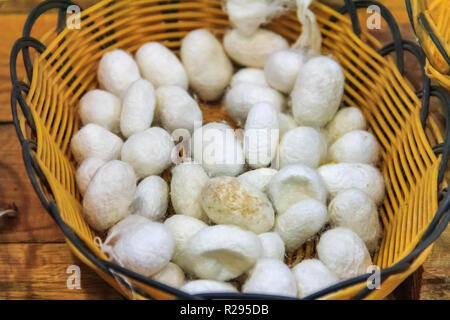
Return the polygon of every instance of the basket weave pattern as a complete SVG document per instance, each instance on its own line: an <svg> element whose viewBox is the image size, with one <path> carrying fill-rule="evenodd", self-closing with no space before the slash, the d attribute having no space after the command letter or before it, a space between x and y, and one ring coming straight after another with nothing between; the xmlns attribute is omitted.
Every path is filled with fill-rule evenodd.
<svg viewBox="0 0 450 320"><path fill-rule="evenodd" d="M108 260L93 240L96 235L83 218L81 200L75 181L76 168L69 147L71 137L80 127L77 109L79 99L88 90L98 87L96 72L99 61L105 52L118 48L134 53L143 43L158 40L178 54L182 38L190 31L199 28L209 28L219 39L230 25L219 0L186 0L182 1L130 0L110 1L104 0L82 12L81 30L64 29L61 33L51 30L40 40L46 47L44 52L32 55L32 75L26 100L36 129L31 131L24 115L19 112L18 127L25 140L33 140L35 144L30 153L38 168L34 168L33 174L40 170L47 183L40 182L47 203L54 201L61 217L97 258ZM415 248L438 210L438 176L442 156L434 153L432 146L443 142L443 136L436 122L430 117L427 130L423 129L421 118L422 103L409 83L398 70L394 59L390 56L384 57L377 52L383 47L374 37L362 30L359 38L353 31L351 19L322 4L314 2L312 7L323 35L323 54L331 54L342 66L346 80L343 105L353 105L359 107L367 119L369 126L380 142L382 151L380 167L386 181L386 198L380 210L384 234L379 252L374 256L374 261L381 269L393 266ZM383 284L381 289L371 292L368 298L384 298L423 262L432 247L428 247L414 261L407 270L389 277ZM268 27L293 43L301 33L301 27L294 13L289 13L272 22ZM77 249L69 239L69 244L79 256L113 286L129 297L141 298L141 294L132 295L126 285L120 284L111 273L101 269ZM345 299L352 297L366 286L365 282L329 294L326 298ZM313 241L286 259L292 264L315 254ZM174 295L130 279L135 285L153 297L166 299Z"/></svg>

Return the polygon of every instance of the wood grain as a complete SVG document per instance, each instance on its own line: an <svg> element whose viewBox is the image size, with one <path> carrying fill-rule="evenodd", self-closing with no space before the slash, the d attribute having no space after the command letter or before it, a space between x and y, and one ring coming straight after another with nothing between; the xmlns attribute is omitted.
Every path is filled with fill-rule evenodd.
<svg viewBox="0 0 450 320"><path fill-rule="evenodd" d="M17 39L21 37L23 26L26 20L27 15L23 14L7 14L9 15L0 14L0 98L0 122L10 122L12 119L10 108L10 94L11 90L10 71L10 55L12 46ZM31 36L39 38L44 32L56 25L56 14L47 14L40 17L36 23L37 27ZM19 56L17 66L19 79L22 79L25 75L21 56Z"/></svg>
<svg viewBox="0 0 450 320"><path fill-rule="evenodd" d="M0 244L0 299L114 299L120 299L120 295L113 290L93 271L81 262L78 258L74 257L69 248L65 243L48 243L46 244ZM68 289L67 284L68 277L73 273L67 273L67 268L72 265L80 266L80 289Z"/></svg>
<svg viewBox="0 0 450 320"><path fill-rule="evenodd" d="M14 204L18 207L18 215L14 218L8 218L5 222L0 234L0 243L15 242L53 242L57 241L62 242L63 238L61 233L53 221L42 206L29 181L22 158L21 147L15 133L15 127L11 124L4 124L0 126L0 187L1 203Z"/></svg>

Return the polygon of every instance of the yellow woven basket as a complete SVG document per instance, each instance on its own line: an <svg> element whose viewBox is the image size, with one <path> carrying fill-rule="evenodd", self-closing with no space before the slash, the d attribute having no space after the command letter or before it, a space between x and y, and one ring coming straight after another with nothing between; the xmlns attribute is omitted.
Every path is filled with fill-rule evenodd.
<svg viewBox="0 0 450 320"><path fill-rule="evenodd" d="M416 34L427 56L426 71L429 77L436 80L441 85L448 90L450 90L450 2L447 0L407 0L406 2L410 19Z"/></svg>
<svg viewBox="0 0 450 320"><path fill-rule="evenodd" d="M77 110L78 100L88 90L97 87L96 70L100 59L105 52L119 47L133 53L143 44L150 41L159 41L178 54L181 39L190 31L199 28L209 28L219 39L229 26L226 13L222 11L221 0L189 0L173 1L151 0L104 0L81 12L81 29L56 28L49 30L39 41L30 37L32 26L39 15L51 9L60 9L60 22L65 22L66 9L73 10L71 1L45 1L31 13L24 29L24 37L17 41L11 52L12 110L18 135L23 148L24 161L32 184L45 207L60 227L74 253L112 286L128 298L155 298L159 299L196 298L125 269L108 260L93 240L96 235L83 218L80 194L75 185L75 163L69 149L70 139L80 126ZM323 53L333 55L343 67L346 79L343 105L354 105L361 109L382 147L380 167L386 181L386 198L380 211L384 234L379 252L374 257L374 261L381 269L382 288L371 291L365 285L369 274L350 279L326 289L307 298L345 299L354 298L380 299L385 297L422 264L430 252L432 243L448 223L450 199L445 192L440 207L438 198L448 157L449 143L448 132L443 137L437 120L427 115L429 96L434 95L441 99L447 113L450 106L448 96L438 88L430 88L426 81L418 97L409 82L402 76L403 52L407 50L417 55L420 62L424 62L422 51L412 43L400 39L395 23L389 13L382 5L372 1L348 2L340 13L322 4L314 2L312 6L323 36ZM384 47L366 31L360 31L356 11L371 4L379 5L394 34L394 43ZM294 43L302 30L295 13L287 13L266 26ZM287 263L292 265L315 254L315 244L312 240L294 254L287 257ZM215 121L224 117L217 105L202 105L205 122ZM20 82L16 70L16 63L21 51L27 73ZM387 54L392 51L396 51L396 59Z"/></svg>

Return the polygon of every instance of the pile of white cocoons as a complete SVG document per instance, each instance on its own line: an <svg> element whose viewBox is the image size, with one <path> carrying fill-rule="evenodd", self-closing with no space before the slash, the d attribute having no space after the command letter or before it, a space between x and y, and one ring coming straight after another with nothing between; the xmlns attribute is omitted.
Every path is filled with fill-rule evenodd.
<svg viewBox="0 0 450 320"><path fill-rule="evenodd" d="M229 1L228 8L233 27L221 39L205 28L191 31L182 40L179 56L158 42L146 42L135 52L115 49L105 53L99 62L97 72L98 88L91 88L80 99L78 112L81 126L72 137L71 150L77 165L76 178L85 220L98 235L98 244L112 261L135 272L191 294L214 293L249 293L304 298L338 282L366 273L379 246L382 233L378 210L384 199L384 179L378 167L381 152L379 143L368 127L363 109L342 105L345 78L340 64L331 56L312 53L290 43L279 35L263 27L278 12L283 1L277 0L272 7L262 7L262 1L242 1L248 5L242 9L239 1ZM226 112L228 121L204 122L204 106L209 104L208 112L217 107L217 115ZM294 258L298 249L313 253L302 260Z"/></svg>

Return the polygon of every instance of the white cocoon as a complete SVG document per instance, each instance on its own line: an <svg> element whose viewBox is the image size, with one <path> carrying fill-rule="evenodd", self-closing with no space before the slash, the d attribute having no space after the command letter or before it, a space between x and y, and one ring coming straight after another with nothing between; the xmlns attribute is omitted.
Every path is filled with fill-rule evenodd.
<svg viewBox="0 0 450 320"><path fill-rule="evenodd" d="M153 279L160 282L175 288L180 288L185 284L186 278L185 280L185 275L182 269L177 265L171 262L169 262L164 268L152 276Z"/></svg>
<svg viewBox="0 0 450 320"><path fill-rule="evenodd" d="M97 124L115 133L119 133L120 129L121 100L114 95L104 90L95 89L88 92L81 98L80 103L79 112L80 118L84 126L85 124L92 123Z"/></svg>
<svg viewBox="0 0 450 320"><path fill-rule="evenodd" d="M106 161L117 159L120 157L121 149L123 144L123 140L103 127L92 123L93 124L88 124L81 128L78 132L74 134L71 140L71 147L72 153L76 161L80 163L87 158L97 158Z"/></svg>
<svg viewBox="0 0 450 320"><path fill-rule="evenodd" d="M268 83L266 82L264 70L255 68L243 68L234 74L231 80L231 87L235 86L240 83L248 83L261 86L268 86Z"/></svg>
<svg viewBox="0 0 450 320"><path fill-rule="evenodd" d="M182 268L187 272L192 273L192 261L189 256L186 252L186 247L189 240L194 235L201 230L208 226L203 222L190 216L176 214L171 217L166 219L164 223L172 235L175 241L175 248L174 253L171 260Z"/></svg>
<svg viewBox="0 0 450 320"><path fill-rule="evenodd" d="M131 214L126 217L120 221L110 228L107 234L107 237L104 242L104 245L110 246L110 247L114 245L119 238L125 233L129 232L129 230L132 230L135 226L149 222L150 220L144 217L135 214Z"/></svg>
<svg viewBox="0 0 450 320"><path fill-rule="evenodd" d="M192 133L195 127L198 127L202 125L202 113L196 101L183 89L177 86L163 86L156 89L157 107L156 111L158 119L162 126L169 132L173 132L174 130L182 128L188 130Z"/></svg>
<svg viewBox="0 0 450 320"><path fill-rule="evenodd" d="M272 178L277 172L277 170L269 168L261 168L259 169L251 170L244 173L238 176L238 180L242 183L249 184L263 192L267 194L269 189L269 184Z"/></svg>
<svg viewBox="0 0 450 320"><path fill-rule="evenodd" d="M118 97L122 97L127 89L132 83L140 78L139 68L131 55L124 51L119 49L118 49L105 53L100 60L97 72L97 76L100 86Z"/></svg>
<svg viewBox="0 0 450 320"><path fill-rule="evenodd" d="M130 228L120 236L112 247L113 257L117 262L126 268L146 276L150 276L162 270L169 262L172 257L174 250L175 243L173 238L164 224L157 222L150 221L142 224L137 224Z"/></svg>
<svg viewBox="0 0 450 320"><path fill-rule="evenodd" d="M349 229L339 227L337 228L326 231L321 237L317 246L317 250L319 258L328 268L331 271L341 279L347 279L368 272L367 268L372 264L371 258L367 249L363 241L358 236L358 235Z"/></svg>
<svg viewBox="0 0 450 320"><path fill-rule="evenodd" d="M273 228L274 220L274 211L270 202L266 195L255 187L240 182L237 178L222 176L210 179L204 187L201 197L202 208L210 219L217 224L223 224L236 225L245 229L258 233L266 232Z"/></svg>
<svg viewBox="0 0 450 320"><path fill-rule="evenodd" d="M356 130L366 130L366 120L364 116L358 108L354 107L346 107L340 109L336 114L332 120L326 125L325 129L325 133L331 143L348 132Z"/></svg>
<svg viewBox="0 0 450 320"><path fill-rule="evenodd" d="M298 74L301 68L306 61L306 56L300 51L289 49L277 51L270 55L265 64L264 70L266 79L270 86L275 89L286 94L290 93L294 87Z"/></svg>
<svg viewBox="0 0 450 320"><path fill-rule="evenodd" d="M237 28L240 32L246 36L250 36L258 29L260 25L266 22L267 16L270 12L270 8L269 3L265 0L226 0L226 8L228 15L233 27Z"/></svg>
<svg viewBox="0 0 450 320"><path fill-rule="evenodd" d="M138 185L134 197L134 199L130 207L131 213L142 216L154 221L162 219L167 211L168 203L168 186L165 180L158 176L150 176L143 179Z"/></svg>
<svg viewBox="0 0 450 320"><path fill-rule="evenodd" d="M220 281L208 280L194 280L188 282L179 289L186 292L191 294L214 293L236 293L238 292L236 288L230 284L225 282Z"/></svg>
<svg viewBox="0 0 450 320"><path fill-rule="evenodd" d="M339 282L339 278L328 269L320 260L314 259L307 259L296 265L292 270L293 273L296 280L297 288L297 295L299 298L303 298L325 288L335 284Z"/></svg>
<svg viewBox="0 0 450 320"><path fill-rule="evenodd" d="M284 113L279 113L278 117L279 129L279 134L280 140L282 139L285 134L286 133L291 130L297 127L297 125L294 119L291 115Z"/></svg>
<svg viewBox="0 0 450 320"><path fill-rule="evenodd" d="M310 198L315 199L323 203L326 203L327 197L327 191L320 177L316 171L304 165L292 165L283 168L274 175L269 185L269 195L276 210L280 214L284 212L296 203L302 200Z"/></svg>
<svg viewBox="0 0 450 320"><path fill-rule="evenodd" d="M188 89L188 80L186 72L182 64L174 53L163 45L157 42L150 42L141 46L136 53L136 61L143 76L145 78L149 81L157 88L161 86L173 85L178 86L186 90Z"/></svg>
<svg viewBox="0 0 450 320"><path fill-rule="evenodd" d="M285 102L285 97L277 91L269 87L256 85L254 84L241 82L234 86L226 93L224 102L227 113L235 122L238 126L242 126L245 122L248 114L250 110L255 104L263 102L267 103L273 106L276 111L279 112L284 108Z"/></svg>
<svg viewBox="0 0 450 320"><path fill-rule="evenodd" d="M244 284L242 290L245 293L251 293L268 294L293 297L296 297L297 293L296 282L294 276L289 268L281 261L277 259L271 259L263 258L258 260L255 266L251 271L249 277Z"/></svg>
<svg viewBox="0 0 450 320"><path fill-rule="evenodd" d="M98 169L106 163L104 160L96 158L88 158L82 161L76 172L76 180L78 188L81 194L84 195L87 188L90 182Z"/></svg>
<svg viewBox="0 0 450 320"><path fill-rule="evenodd" d="M157 127L153 127L141 132L139 132L133 135L124 143L121 154L121 159L131 164L133 167L138 177L141 178L151 175L160 175L164 170L170 166L171 162L171 153L174 148L174 144L171 137L164 129Z"/></svg>
<svg viewBox="0 0 450 320"><path fill-rule="evenodd" d="M129 214L128 208L132 201L136 187L136 177L132 167L128 164L122 161L116 160L112 160L98 169L91 181L85 193L83 200L83 212L86 219L90 226L96 230L101 232L109 228Z"/></svg>
<svg viewBox="0 0 450 320"><path fill-rule="evenodd" d="M345 227L355 232L365 243L370 252L377 249L379 240L381 235L381 226L379 220L377 208L372 199L364 192L358 189L348 189L338 193L329 204L328 211L331 224L338 227Z"/></svg>
<svg viewBox="0 0 450 320"><path fill-rule="evenodd" d="M373 166L367 164L349 163L341 163L337 164L330 164L322 166L317 170L332 198L339 192L347 189L354 188L364 191L377 205L381 204L384 198L385 190L385 185L383 177L378 169Z"/></svg>
<svg viewBox="0 0 450 320"><path fill-rule="evenodd" d="M140 79L132 83L126 91L123 97L121 117L120 120L120 126L123 136L128 138L135 133L144 131L150 127L153 120L156 102L155 93L153 86L150 82L144 79Z"/></svg>
<svg viewBox="0 0 450 320"><path fill-rule="evenodd" d="M181 50L181 57L189 79L190 84L202 100L211 101L219 99L230 82L233 71L232 63L226 55L221 43L207 29L199 29L190 32L182 41Z"/></svg>
<svg viewBox="0 0 450 320"><path fill-rule="evenodd" d="M239 227L226 225L217 225L204 228L189 239L186 249L187 255L194 261L193 268L195 275L200 278L213 280L226 281L237 277L250 269L261 255L262 251L262 247L258 238L254 233L242 230Z"/></svg>
<svg viewBox="0 0 450 320"><path fill-rule="evenodd" d="M264 258L276 259L284 261L285 253L285 245L278 233L274 232L263 233L258 235L262 245L262 253L261 257Z"/></svg>
<svg viewBox="0 0 450 320"><path fill-rule="evenodd" d="M201 206L201 193L209 178L204 169L199 164L191 163L181 163L172 169L172 176L170 184L170 194L173 207L176 213L185 215L199 219L205 220L206 216Z"/></svg>
<svg viewBox="0 0 450 320"><path fill-rule="evenodd" d="M298 127L287 132L282 139L279 147L280 167L283 167L294 164L300 164L308 166L312 168L316 168L321 164L326 161L327 153L327 141L323 134L317 129L310 127Z"/></svg>
<svg viewBox="0 0 450 320"><path fill-rule="evenodd" d="M213 122L205 125L195 130L192 138L193 146L193 157L196 163L201 164L210 177L225 175L228 176L235 176L241 173L244 169L245 159L241 143L237 138L233 129L225 123Z"/></svg>
<svg viewBox="0 0 450 320"><path fill-rule="evenodd" d="M228 55L237 63L247 67L260 68L264 68L267 58L273 53L280 50L288 49L289 45L285 39L279 35L271 31L263 29L258 29L248 37L242 34L236 29L231 29L226 32L223 42L224 43L224 47Z"/></svg>
<svg viewBox="0 0 450 320"><path fill-rule="evenodd" d="M375 164L378 162L380 153L380 148L377 140L374 135L366 131L356 130L345 134L336 140L329 148L329 160L336 162L358 163Z"/></svg>
<svg viewBox="0 0 450 320"><path fill-rule="evenodd" d="M280 235L284 242L288 251L293 251L297 249L308 240L316 235L325 225L328 221L326 205L314 199L306 199L298 202L281 214L277 215L275 226L274 230Z"/></svg>
<svg viewBox="0 0 450 320"><path fill-rule="evenodd" d="M276 155L279 139L278 111L270 104L265 102L261 102L254 105L249 111L245 125L244 142L244 152L247 162L251 168L259 168L268 166L272 161Z"/></svg>
<svg viewBox="0 0 450 320"><path fill-rule="evenodd" d="M293 90L291 94L292 100L293 114L298 124L305 126L321 127L331 120L335 114L341 102L344 89L344 76L340 65L334 60L328 57L320 56L309 60L304 64L300 70Z"/></svg>

